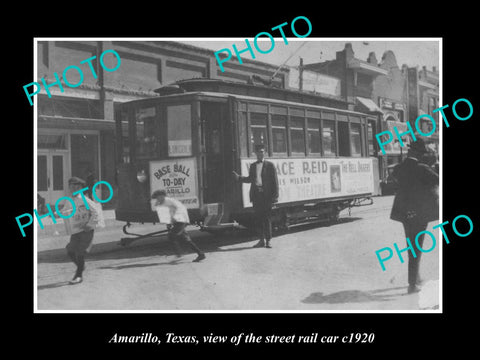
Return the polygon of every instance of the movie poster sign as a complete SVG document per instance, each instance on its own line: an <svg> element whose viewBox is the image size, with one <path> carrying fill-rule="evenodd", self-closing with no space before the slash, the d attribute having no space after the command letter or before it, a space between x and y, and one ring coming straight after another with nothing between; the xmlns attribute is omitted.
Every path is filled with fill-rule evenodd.
<svg viewBox="0 0 480 360"><path fill-rule="evenodd" d="M170 160L150 161L150 180L151 192L158 190L164 190L167 192L167 196L172 197L180 201L188 208L198 208L199 206L198 193L196 175L196 165L195 158L184 158L180 159Z"/></svg>
<svg viewBox="0 0 480 360"><path fill-rule="evenodd" d="M374 193L374 186L373 165L371 159L361 158L347 158L331 159L327 158L319 159L312 158L304 159L267 159L275 165L278 177L279 185L279 203L339 197L353 195ZM244 207L248 207L252 206L249 199L249 194L250 184L243 184L242 193ZM254 162L250 159L245 159L241 161L241 172L242 176L248 176L250 164Z"/></svg>

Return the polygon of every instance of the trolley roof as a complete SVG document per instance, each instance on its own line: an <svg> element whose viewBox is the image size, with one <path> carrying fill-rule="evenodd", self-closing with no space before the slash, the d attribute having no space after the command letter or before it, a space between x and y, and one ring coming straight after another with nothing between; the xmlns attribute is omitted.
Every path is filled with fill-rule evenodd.
<svg viewBox="0 0 480 360"><path fill-rule="evenodd" d="M151 98L135 100L124 104L129 104L134 103L136 104L144 102L154 102L165 99L186 97L199 96L221 98L226 100L229 98L234 98L241 101L258 102L264 102L286 106L293 106L313 109L331 111L344 113L361 116L369 116L369 115L361 112L344 109L330 107L319 105L310 104L263 97L235 94L220 92L198 91L188 92L165 95Z"/></svg>

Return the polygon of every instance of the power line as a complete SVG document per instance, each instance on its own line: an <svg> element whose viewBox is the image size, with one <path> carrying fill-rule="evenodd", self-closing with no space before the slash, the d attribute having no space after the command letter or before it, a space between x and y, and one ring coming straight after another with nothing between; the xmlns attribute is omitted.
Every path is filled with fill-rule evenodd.
<svg viewBox="0 0 480 360"><path fill-rule="evenodd" d="M272 82L275 76L278 72L293 56L296 53L308 42L305 41L295 50L293 52L277 69L273 74L270 79Z"/></svg>

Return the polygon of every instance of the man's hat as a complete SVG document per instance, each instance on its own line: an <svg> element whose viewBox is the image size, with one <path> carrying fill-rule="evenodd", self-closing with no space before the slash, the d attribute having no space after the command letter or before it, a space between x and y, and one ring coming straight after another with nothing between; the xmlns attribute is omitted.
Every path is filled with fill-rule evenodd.
<svg viewBox="0 0 480 360"><path fill-rule="evenodd" d="M265 150L265 144L257 144L254 146L254 150L256 151L263 150L261 149Z"/></svg>
<svg viewBox="0 0 480 360"><path fill-rule="evenodd" d="M78 185L82 185L82 186L86 184L86 182L82 179L78 177L73 177L68 180L68 184Z"/></svg>
<svg viewBox="0 0 480 360"><path fill-rule="evenodd" d="M419 138L418 137L416 141L409 144L409 149L419 153L423 154L428 152L427 148L423 139Z"/></svg>
<svg viewBox="0 0 480 360"><path fill-rule="evenodd" d="M151 198L154 199L158 197L159 196L166 196L166 191L164 190L157 190L152 193Z"/></svg>

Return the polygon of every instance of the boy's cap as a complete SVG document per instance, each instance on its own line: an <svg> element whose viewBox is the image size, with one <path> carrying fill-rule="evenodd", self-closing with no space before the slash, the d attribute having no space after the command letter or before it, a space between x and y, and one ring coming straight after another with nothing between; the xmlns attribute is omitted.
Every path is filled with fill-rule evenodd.
<svg viewBox="0 0 480 360"><path fill-rule="evenodd" d="M159 196L166 196L166 191L164 190L157 190L152 193L151 198L154 199L158 197Z"/></svg>

